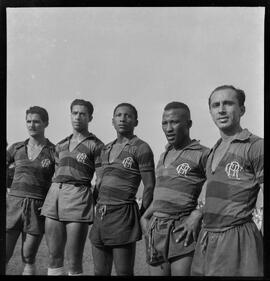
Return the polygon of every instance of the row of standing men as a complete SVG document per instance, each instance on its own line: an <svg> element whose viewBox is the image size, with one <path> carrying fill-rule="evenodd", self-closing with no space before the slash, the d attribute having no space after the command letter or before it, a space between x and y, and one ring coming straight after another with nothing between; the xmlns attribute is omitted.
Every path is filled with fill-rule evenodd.
<svg viewBox="0 0 270 281"><path fill-rule="evenodd" d="M26 112L26 123L29 135L27 140L13 144L7 149L7 167L15 163L15 171L7 198L6 251L6 265L12 256L18 238L22 233L22 259L24 266L23 275L35 275L35 258L44 233L49 252L48 275L64 275L64 262L65 250L68 263L68 275L83 275L82 258L89 225L92 225L89 235L91 241L95 275L111 275L113 263L117 275L132 275L135 261L136 242L144 237L145 241L146 261L149 265L151 275L176 276L263 276L263 228L259 231L252 219L252 215L260 187L263 188L263 139L241 128L240 121L245 112L245 92L227 84L214 89L208 100L210 114L220 133L220 138L211 150L190 137L190 130L192 123L189 107L182 102L170 102L164 108L162 116L162 128L168 142L155 168L153 153L149 145L133 133L138 123L137 109L129 103L121 103L114 108L112 122L118 138L106 145L87 129L92 119L94 108L89 101L77 99L72 102L70 108L73 133L55 145L45 137L45 130L49 122L48 113L44 108L37 106L30 107ZM144 185L141 207L136 202L136 194L141 181ZM205 183L206 189L204 204L198 204L198 198ZM95 172L96 180L94 186L90 185Z"/></svg>

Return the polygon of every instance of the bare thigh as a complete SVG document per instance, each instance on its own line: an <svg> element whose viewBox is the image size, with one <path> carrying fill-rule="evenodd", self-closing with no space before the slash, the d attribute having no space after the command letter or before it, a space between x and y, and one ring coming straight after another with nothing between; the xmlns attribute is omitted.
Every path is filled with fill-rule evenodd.
<svg viewBox="0 0 270 281"><path fill-rule="evenodd" d="M63 266L64 258L64 253L66 241L66 228L64 223L57 220L56 220L46 217L45 224L45 237L49 252L49 267L52 268L56 268L61 267Z"/></svg>
<svg viewBox="0 0 270 281"><path fill-rule="evenodd" d="M172 262L171 265L171 276L190 276L190 272L192 260L193 258L193 253L192 255L190 254Z"/></svg>
<svg viewBox="0 0 270 281"><path fill-rule="evenodd" d="M114 264L117 276L118 275L127 275L132 276L133 274L134 263L135 259L136 247L136 241L135 243L131 243L127 245L116 247L113 248L113 256Z"/></svg>
<svg viewBox="0 0 270 281"><path fill-rule="evenodd" d="M35 262L35 258L40 244L43 236L43 234L39 235L34 235L27 233L23 233L22 236L22 246L21 250L23 262L32 264Z"/></svg>
<svg viewBox="0 0 270 281"><path fill-rule="evenodd" d="M84 248L89 226L88 223L70 222L66 224L67 238L66 251L67 249L67 256L69 267L69 271L72 273L81 273L82 271L82 261Z"/></svg>
<svg viewBox="0 0 270 281"><path fill-rule="evenodd" d="M13 254L15 246L19 237L20 233L21 233L20 230L10 230L6 232L6 264L8 263Z"/></svg>
<svg viewBox="0 0 270 281"><path fill-rule="evenodd" d="M92 251L94 266L94 274L97 276L109 276L111 275L112 267L113 256L111 247L97 247L92 244Z"/></svg>

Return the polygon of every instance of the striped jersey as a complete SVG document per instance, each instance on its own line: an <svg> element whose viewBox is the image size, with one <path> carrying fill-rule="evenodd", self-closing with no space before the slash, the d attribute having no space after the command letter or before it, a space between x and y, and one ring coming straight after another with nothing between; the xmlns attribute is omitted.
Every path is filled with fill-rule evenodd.
<svg viewBox="0 0 270 281"><path fill-rule="evenodd" d="M169 150L174 149L169 145L166 146L166 151L162 153L156 168L156 186L154 190L153 207L153 212L160 212L168 214L189 213L197 207L197 200L200 194L203 184L206 179L205 168L208 154L210 150L206 147L201 145L199 141L193 140L191 143L182 149L175 150L176 155L173 161L165 167L164 161Z"/></svg>
<svg viewBox="0 0 270 281"><path fill-rule="evenodd" d="M55 149L55 145L51 143L48 139L45 145L36 159L32 160L28 158L27 150L27 146L29 139L22 142L18 142L10 146L7 152L7 168L12 164L14 164L14 173L13 180L10 187L10 195L21 197L28 197L36 199L44 199L50 186L52 177L54 172L55 164L54 155Z"/></svg>
<svg viewBox="0 0 270 281"><path fill-rule="evenodd" d="M112 147L116 142L118 140L115 140L104 147L101 154L102 168L101 182L97 202L101 204L107 204L116 205L130 202L134 202L135 198L141 179L141 172L154 171L154 159L152 150L148 144L136 136L128 141L115 159L110 164L109 158Z"/></svg>
<svg viewBox="0 0 270 281"><path fill-rule="evenodd" d="M57 142L56 148L55 159L56 163L55 174L53 178L53 182L59 183L80 184L91 186L91 182L94 173L96 169L100 167L100 153L103 143L93 134L89 132L89 136L84 139L71 151L69 151L69 146L72 135L67 137L58 143Z"/></svg>
<svg viewBox="0 0 270 281"><path fill-rule="evenodd" d="M252 211L255 206L259 189L259 184L263 183L264 165L264 152L263 139L252 134L245 128L231 140L228 150L223 157L214 171L212 171L212 163L215 150L221 142L221 138L216 144L211 151L206 165L207 179L206 194L203 221L206 228L213 229L227 228L244 223L252 218Z"/></svg>

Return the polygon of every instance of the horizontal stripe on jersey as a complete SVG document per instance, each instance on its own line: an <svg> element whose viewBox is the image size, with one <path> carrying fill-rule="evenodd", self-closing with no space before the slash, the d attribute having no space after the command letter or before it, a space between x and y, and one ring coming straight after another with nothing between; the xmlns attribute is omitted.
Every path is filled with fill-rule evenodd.
<svg viewBox="0 0 270 281"><path fill-rule="evenodd" d="M176 150L175 153L177 154L173 161L165 168L164 161L168 151L172 148L168 145L165 152L161 154L156 170L156 186L154 190L153 209L155 212L159 212L173 214L180 212L189 212L196 208L197 204L197 200L200 194L203 185L206 179L205 172L205 167L209 149L199 144L199 141L194 140L187 146L180 150Z"/></svg>
<svg viewBox="0 0 270 281"><path fill-rule="evenodd" d="M136 136L135 136L127 142L118 156L114 159L112 163L109 163L109 155L113 145L116 141L116 140L105 146L101 153L102 169L102 176L98 199L98 203L103 204L119 204L134 201L141 179L141 172L154 171L154 159L152 150L148 144Z"/></svg>
<svg viewBox="0 0 270 281"><path fill-rule="evenodd" d="M204 212L203 222L207 228L220 228L237 225L245 222L252 218L252 213L256 203L258 193L260 188L259 184L263 182L264 157L263 146L263 139L251 134L246 128L236 136L231 142L229 148L215 170L216 171L212 171L212 161L214 151L221 141L220 139L212 150L209 156L206 167L207 175L207 181Z"/></svg>
<svg viewBox="0 0 270 281"><path fill-rule="evenodd" d="M103 143L94 135L90 133L88 137L83 140L71 151L69 151L69 145L72 135L59 142L56 146L56 169L55 174L53 178L53 182L61 183L80 184L91 185L91 181L96 168L100 167L100 153Z"/></svg>
<svg viewBox="0 0 270 281"><path fill-rule="evenodd" d="M13 162L15 167L13 179L10 189L10 195L22 197L27 197L39 199L44 199L50 186L52 177L54 172L55 164L54 156L55 146L48 139L37 158L33 160L29 160L27 153L27 146L29 139L26 140L26 141L13 144L7 151L7 167Z"/></svg>

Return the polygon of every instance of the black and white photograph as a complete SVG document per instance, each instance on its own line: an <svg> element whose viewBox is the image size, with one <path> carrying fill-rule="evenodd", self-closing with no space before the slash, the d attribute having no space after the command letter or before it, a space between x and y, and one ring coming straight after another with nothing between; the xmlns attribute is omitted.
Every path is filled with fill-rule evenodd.
<svg viewBox="0 0 270 281"><path fill-rule="evenodd" d="M1 235L5 235L5 275L130 276L185 276L258 277L264 276L264 144L265 84L265 26L266 6L255 5L237 6L115 6L71 7L9 6L5 6L6 47L6 185L3 189L5 201L5 228Z"/></svg>

